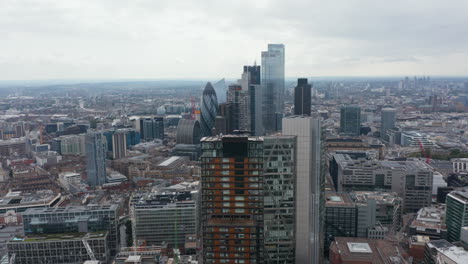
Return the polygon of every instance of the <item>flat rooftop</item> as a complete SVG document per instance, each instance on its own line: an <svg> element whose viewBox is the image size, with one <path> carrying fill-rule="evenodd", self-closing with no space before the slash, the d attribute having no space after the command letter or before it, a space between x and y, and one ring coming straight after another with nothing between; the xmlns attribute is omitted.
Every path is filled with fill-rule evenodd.
<svg viewBox="0 0 468 264"><path fill-rule="evenodd" d="M107 236L107 232L103 232L99 231L101 232L83 233L65 233L47 234L33 235L29 235L22 237L15 237L8 242L10 243L33 242L55 241L66 240L76 240L89 239L104 238Z"/></svg>
<svg viewBox="0 0 468 264"><path fill-rule="evenodd" d="M46 192L28 193L18 192L10 192L1 198L0 199L0 209L17 208L21 207L34 206L42 206L51 204L52 202L61 197L61 193Z"/></svg>
<svg viewBox="0 0 468 264"><path fill-rule="evenodd" d="M331 191L327 191L329 192L325 192L326 202L326 206L331 207L336 207L334 206L341 207L352 207L354 204L351 199L347 193L339 193Z"/></svg>
<svg viewBox="0 0 468 264"><path fill-rule="evenodd" d="M458 200L463 203L468 203L468 188L464 188L464 189L452 191L449 195L454 198Z"/></svg>
<svg viewBox="0 0 468 264"><path fill-rule="evenodd" d="M106 205L84 206L69 206L65 207L47 208L31 208L22 213L24 216L27 215L41 214L56 213L77 213L82 212L93 211L104 210L113 211L117 210L118 205L114 204L109 204L111 205Z"/></svg>
<svg viewBox="0 0 468 264"><path fill-rule="evenodd" d="M367 203L367 200L371 199L375 200L377 204L394 204L398 201L401 200L396 193L392 192L370 191L355 191L350 193L350 196L353 201L357 203Z"/></svg>

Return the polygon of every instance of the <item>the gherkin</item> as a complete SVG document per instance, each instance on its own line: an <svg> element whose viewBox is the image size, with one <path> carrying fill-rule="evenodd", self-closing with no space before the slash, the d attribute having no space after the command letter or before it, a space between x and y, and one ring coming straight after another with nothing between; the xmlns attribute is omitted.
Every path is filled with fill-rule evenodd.
<svg viewBox="0 0 468 264"><path fill-rule="evenodd" d="M201 100L201 116L200 114L201 131L203 136L212 136L212 130L214 126L215 119L217 115L218 107L218 103L216 93L211 83L209 81L204 88Z"/></svg>

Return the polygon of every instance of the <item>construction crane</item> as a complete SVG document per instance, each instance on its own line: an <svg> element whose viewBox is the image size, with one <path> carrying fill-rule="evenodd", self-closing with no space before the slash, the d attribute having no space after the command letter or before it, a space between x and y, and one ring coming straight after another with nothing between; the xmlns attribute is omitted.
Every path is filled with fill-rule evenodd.
<svg viewBox="0 0 468 264"><path fill-rule="evenodd" d="M418 140L418 143L421 151L421 155L426 158L426 161L425 161L428 165L430 162L430 160L431 158L429 153L426 153L426 152L422 143L421 140Z"/></svg>
<svg viewBox="0 0 468 264"><path fill-rule="evenodd" d="M91 260L92 261L96 261L96 258L90 246L84 237L82 240L83 245L84 245L87 252Z"/></svg>

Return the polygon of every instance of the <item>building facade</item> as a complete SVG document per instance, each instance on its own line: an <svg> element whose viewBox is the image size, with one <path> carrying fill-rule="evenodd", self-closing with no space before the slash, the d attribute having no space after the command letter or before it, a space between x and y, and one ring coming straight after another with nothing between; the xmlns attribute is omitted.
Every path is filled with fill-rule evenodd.
<svg viewBox="0 0 468 264"><path fill-rule="evenodd" d="M201 189L201 227L202 231L203 263L264 263L263 222L263 198L264 194L263 179L263 138L240 136L225 136L209 137L202 139L202 153L201 162L202 166Z"/></svg>
<svg viewBox="0 0 468 264"><path fill-rule="evenodd" d="M146 141L151 141L155 139L165 140L164 139L164 121L163 117L154 117L150 118L143 118L139 120L140 122L140 133L141 139L145 140Z"/></svg>
<svg viewBox="0 0 468 264"><path fill-rule="evenodd" d="M394 128L396 125L396 109L392 108L383 108L381 112L381 128L380 133L381 137L383 140L388 141L388 138L387 131Z"/></svg>
<svg viewBox="0 0 468 264"><path fill-rule="evenodd" d="M92 131L87 133L85 137L86 155L86 162L87 180L89 185L93 187L103 185L106 181L106 162L107 144L105 136L99 132Z"/></svg>
<svg viewBox="0 0 468 264"><path fill-rule="evenodd" d="M288 263L294 263L295 257L294 251L295 247L295 220L296 212L295 208L296 172L296 136L268 136L264 138L264 173L264 225L265 263L277 264Z"/></svg>
<svg viewBox="0 0 468 264"><path fill-rule="evenodd" d="M320 119L309 117L311 116L292 116L283 119L283 135L297 136L296 187L296 244L295 255L296 263L320 263L323 252L323 243L324 239L323 235L324 207L324 171L323 162L322 131Z"/></svg>
<svg viewBox="0 0 468 264"><path fill-rule="evenodd" d="M468 226L468 188L463 189L454 191L448 194L446 198L446 216L447 236L447 240L450 242L460 241L461 228L467 226Z"/></svg>
<svg viewBox="0 0 468 264"><path fill-rule="evenodd" d="M307 78L299 78L297 82L297 86L295 87L294 94L294 115L306 115L310 116L311 112L311 93L312 85L307 83L308 82Z"/></svg>
<svg viewBox="0 0 468 264"><path fill-rule="evenodd" d="M354 136L358 136L360 135L361 123L361 108L358 106L342 106L341 108L340 123L340 133L345 135Z"/></svg>
<svg viewBox="0 0 468 264"><path fill-rule="evenodd" d="M279 128L278 115L283 113L284 103L285 77L285 46L282 44L268 44L268 50L261 53L262 62L261 67L262 72L261 76L261 80L263 103L263 126L266 132L280 130Z"/></svg>
<svg viewBox="0 0 468 264"><path fill-rule="evenodd" d="M214 127L215 119L217 115L218 111L218 106L217 95L212 85L209 81L205 87L202 94L200 106L201 106L200 121L202 136L212 136L212 130Z"/></svg>

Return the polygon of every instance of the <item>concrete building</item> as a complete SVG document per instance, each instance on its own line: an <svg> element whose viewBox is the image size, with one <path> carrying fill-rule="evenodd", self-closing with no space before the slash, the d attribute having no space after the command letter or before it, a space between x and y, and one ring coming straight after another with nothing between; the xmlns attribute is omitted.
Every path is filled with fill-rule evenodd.
<svg viewBox="0 0 468 264"><path fill-rule="evenodd" d="M406 131L401 133L401 144L402 146L411 147L415 147L419 148L421 144L424 148L432 148L436 147L436 144L430 140L428 136L422 133L414 131Z"/></svg>
<svg viewBox="0 0 468 264"><path fill-rule="evenodd" d="M416 235L427 236L434 240L443 239L447 239L447 228L445 224L446 208L445 204L439 204L434 206L421 208L418 212L416 218L410 223L409 228L409 235Z"/></svg>
<svg viewBox="0 0 468 264"><path fill-rule="evenodd" d="M87 133L85 138L86 150L86 164L87 180L89 185L93 187L100 186L104 184L106 180L106 153L107 151L106 140L103 134L99 132L92 131Z"/></svg>
<svg viewBox="0 0 468 264"><path fill-rule="evenodd" d="M30 235L23 237L16 237L7 243L8 253L10 256L15 254L15 264L47 263L55 263L82 264L90 258L84 243L88 244L97 260L107 264L110 259L110 251L108 247L108 236L107 232L94 232L92 233L73 233Z"/></svg>
<svg viewBox="0 0 468 264"><path fill-rule="evenodd" d="M114 159L118 159L126 157L127 153L127 137L126 133L118 131L112 135L112 158Z"/></svg>
<svg viewBox="0 0 468 264"><path fill-rule="evenodd" d="M11 191L7 193L7 194L0 198L0 214L6 213L8 211L12 211L20 213L25 211L30 208L44 208L53 207L57 205L62 199L62 195L59 193L55 193L49 190L50 191L40 191L33 193L19 192L21 191L15 192Z"/></svg>
<svg viewBox="0 0 468 264"><path fill-rule="evenodd" d="M463 264L468 263L468 251L460 247L454 245L445 240L433 240L426 243L424 254L424 264L435 264L444 263L451 264Z"/></svg>
<svg viewBox="0 0 468 264"><path fill-rule="evenodd" d="M79 155L83 156L86 154L85 139L85 135L87 134L81 134L77 135L71 135L61 136L55 139L58 143L56 143L60 146L60 150L54 149L52 149L63 155Z"/></svg>
<svg viewBox="0 0 468 264"><path fill-rule="evenodd" d="M203 154L201 158L202 173L201 180L201 227L203 252L202 253L203 263L264 263L264 214L263 210L264 206L263 165L263 137L250 137L239 135L225 135L227 136L206 137L201 140Z"/></svg>
<svg viewBox="0 0 468 264"><path fill-rule="evenodd" d="M262 80L261 80L263 100L263 119L264 123L263 126L266 132L276 131L280 130L281 123L277 120L279 116L282 116L284 105L285 75L285 46L282 44L268 44L268 51L262 51L261 56L262 61L261 66L262 72L261 76Z"/></svg>
<svg viewBox="0 0 468 264"><path fill-rule="evenodd" d="M464 188L464 189L453 191L448 194L446 198L446 215L447 235L448 241L453 242L460 241L461 228L467 226L468 226L468 188Z"/></svg>
<svg viewBox="0 0 468 264"><path fill-rule="evenodd" d="M453 165L453 172L456 173L468 173L468 158L458 158L456 159L452 159L451 161Z"/></svg>
<svg viewBox="0 0 468 264"><path fill-rule="evenodd" d="M49 235L64 233L82 233L103 231L108 232L107 239L111 255L115 254L120 245L118 231L118 217L117 213L118 205L104 205L102 206L72 206L52 208L34 208L26 210L23 214L23 218L24 232L26 236L39 235Z"/></svg>
<svg viewBox="0 0 468 264"><path fill-rule="evenodd" d="M247 131L251 131L251 121L250 100L249 91L245 89L240 85L236 84L229 85L227 96L227 103L231 105L233 109L232 118L233 123L232 124L232 129L234 130Z"/></svg>
<svg viewBox="0 0 468 264"><path fill-rule="evenodd" d="M172 191L161 189L154 189L150 192L140 195L134 196L133 205L135 211L136 227L136 237L140 243L144 242L147 245L160 245L165 242L172 247L177 248L183 248L185 237L186 235L196 233L197 210L196 201L195 202L197 191L193 188L191 189L183 189Z"/></svg>
<svg viewBox="0 0 468 264"><path fill-rule="evenodd" d="M333 157L337 165L337 169L333 173L332 178L336 179L337 190L342 191L357 190L370 191L379 190L395 192L403 199L403 210L415 212L423 207L429 206L431 202L433 178L433 169L423 162L418 160L398 161L360 160L354 160L347 154L335 154Z"/></svg>
<svg viewBox="0 0 468 264"><path fill-rule="evenodd" d="M397 231L401 225L402 205L402 199L398 197L396 193L395 193L364 191L359 191L355 192L350 193L351 200L356 204L357 216L356 237L368 237L369 230L374 228L377 225L381 225L387 227L391 230Z"/></svg>
<svg viewBox="0 0 468 264"><path fill-rule="evenodd" d="M344 135L354 136L358 136L360 135L361 125L361 108L358 106L342 106L341 108L340 121L340 133Z"/></svg>
<svg viewBox="0 0 468 264"><path fill-rule="evenodd" d="M323 224L325 208L325 197L323 197L325 180L324 173L323 159L322 134L321 123L319 119L308 116L292 116L283 119L283 135L296 136L297 138L296 187L296 252L296 263L320 263L323 254L324 242Z"/></svg>
<svg viewBox="0 0 468 264"><path fill-rule="evenodd" d="M76 186L80 184L82 179L80 173L70 172L59 173L59 181L64 188L68 190L69 190L72 185L74 185Z"/></svg>
<svg viewBox="0 0 468 264"><path fill-rule="evenodd" d="M278 136L268 136L264 138L264 162L263 166L264 182L264 225L265 263L277 264L288 263L294 263L295 256L294 252L295 246L295 220L296 212L295 208L296 194L296 137L292 136Z"/></svg>

